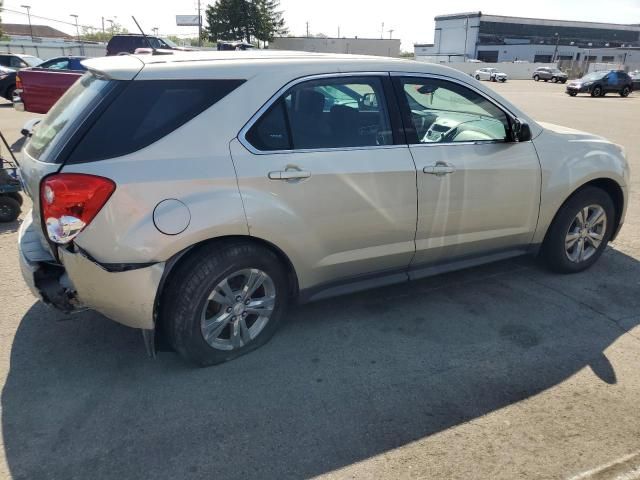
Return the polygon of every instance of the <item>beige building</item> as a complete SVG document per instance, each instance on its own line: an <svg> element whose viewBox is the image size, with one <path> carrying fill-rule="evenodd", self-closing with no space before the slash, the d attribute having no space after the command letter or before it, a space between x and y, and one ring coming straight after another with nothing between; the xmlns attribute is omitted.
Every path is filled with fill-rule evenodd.
<svg viewBox="0 0 640 480"><path fill-rule="evenodd" d="M273 40L269 45L269 49L280 50L307 51L309 52L332 53L359 54L368 55L392 57L400 57L400 39L376 39L354 38L329 38L307 37L280 37Z"/></svg>

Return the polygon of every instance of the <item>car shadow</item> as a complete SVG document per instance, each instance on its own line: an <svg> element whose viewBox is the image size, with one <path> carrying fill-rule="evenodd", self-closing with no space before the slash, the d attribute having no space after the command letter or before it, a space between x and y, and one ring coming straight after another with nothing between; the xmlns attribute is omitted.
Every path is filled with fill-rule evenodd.
<svg viewBox="0 0 640 480"><path fill-rule="evenodd" d="M22 218L20 218L16 220L11 222L0 222L0 235L14 233L18 231L22 222Z"/></svg>
<svg viewBox="0 0 640 480"><path fill-rule="evenodd" d="M230 363L207 369L193 369L172 353L161 353L156 361L144 358L140 334L89 312L66 318L36 302L22 319L12 346L9 373L1 399L3 436L7 461L14 479L49 478L222 478L229 479L300 478L325 473L404 445L520 401L552 387L586 367L607 384L616 384L616 373L606 357L606 348L639 323L640 298L637 294L638 261L611 248L590 271L572 276L553 275L539 268L531 259L523 258L293 308L288 321L268 345Z"/></svg>

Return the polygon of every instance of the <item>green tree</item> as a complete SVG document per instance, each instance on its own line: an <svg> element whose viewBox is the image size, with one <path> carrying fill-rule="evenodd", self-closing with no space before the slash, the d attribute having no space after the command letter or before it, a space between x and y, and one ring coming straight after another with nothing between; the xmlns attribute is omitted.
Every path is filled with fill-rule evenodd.
<svg viewBox="0 0 640 480"><path fill-rule="evenodd" d="M282 16L282 12L278 10L279 0L217 0L214 4L207 7L205 34L210 41L227 40L238 40L243 39L249 42L253 40L264 41L270 41L275 35L286 34L287 30Z"/></svg>
<svg viewBox="0 0 640 480"><path fill-rule="evenodd" d="M124 28L119 24L114 22L111 26L103 32L97 29L92 28L88 27L82 27L82 34L80 38L85 41L104 42L108 42L111 37L116 34L124 33L128 33L128 29Z"/></svg>

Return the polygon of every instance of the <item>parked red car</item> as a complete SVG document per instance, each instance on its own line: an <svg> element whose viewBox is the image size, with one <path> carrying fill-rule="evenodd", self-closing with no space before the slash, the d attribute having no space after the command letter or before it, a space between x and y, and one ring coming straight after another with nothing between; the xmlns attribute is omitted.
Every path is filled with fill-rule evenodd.
<svg viewBox="0 0 640 480"><path fill-rule="evenodd" d="M28 68L21 70L16 77L16 87L13 97L13 102L15 110L37 113L47 113L49 110L74 82L83 75L86 69L81 62L85 57L57 57L44 62L36 67Z"/></svg>

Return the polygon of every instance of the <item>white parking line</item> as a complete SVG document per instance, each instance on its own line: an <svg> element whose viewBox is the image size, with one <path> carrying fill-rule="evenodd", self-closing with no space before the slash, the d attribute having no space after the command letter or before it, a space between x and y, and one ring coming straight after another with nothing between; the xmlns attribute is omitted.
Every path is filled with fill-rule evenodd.
<svg viewBox="0 0 640 480"><path fill-rule="evenodd" d="M598 479L617 480L640 480L640 451L637 451L592 469L571 477L567 480L581 480L590 479L594 480Z"/></svg>

